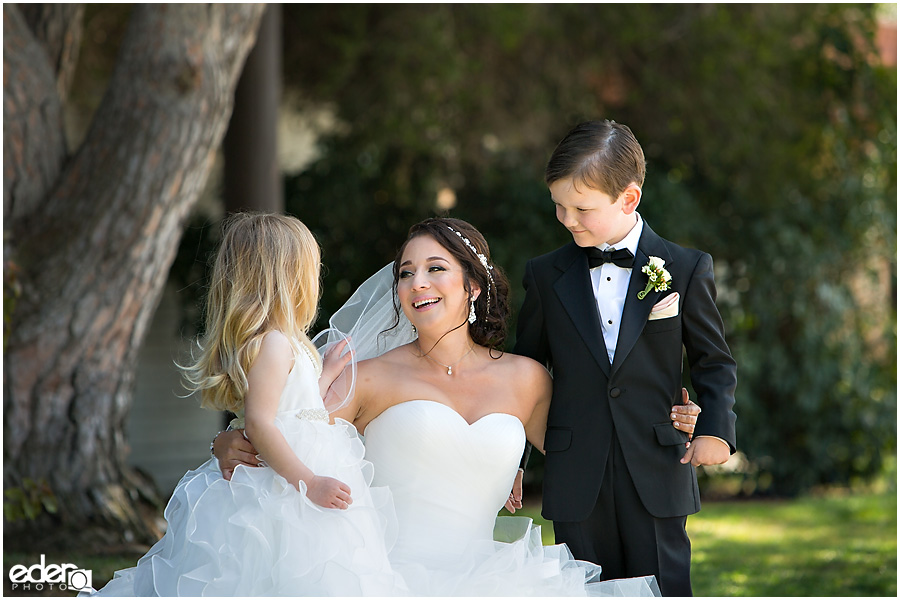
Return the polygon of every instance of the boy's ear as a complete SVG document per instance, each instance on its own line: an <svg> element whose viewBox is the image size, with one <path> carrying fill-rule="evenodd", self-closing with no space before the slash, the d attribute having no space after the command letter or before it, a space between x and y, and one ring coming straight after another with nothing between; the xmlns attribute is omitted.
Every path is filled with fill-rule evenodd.
<svg viewBox="0 0 900 600"><path fill-rule="evenodd" d="M637 208L640 202L642 194L641 188L636 183L630 183L622 193L623 203L622 207L625 214L632 214Z"/></svg>

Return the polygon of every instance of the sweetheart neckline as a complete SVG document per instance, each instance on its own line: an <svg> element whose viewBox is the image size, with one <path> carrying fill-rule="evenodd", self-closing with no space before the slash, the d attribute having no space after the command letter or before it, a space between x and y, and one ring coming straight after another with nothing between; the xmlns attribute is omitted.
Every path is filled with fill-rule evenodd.
<svg viewBox="0 0 900 600"><path fill-rule="evenodd" d="M446 408L466 424L468 428L473 427L483 420L488 417L501 415L513 418L524 428L524 424L522 424L520 419L514 415L502 412L496 412L488 413L480 417L471 423L456 410L448 405L437 401L425 399L414 399L397 403L387 408L374 418L367 424L363 434L368 430L369 425L390 410L401 405L415 402L422 403L435 404Z"/></svg>

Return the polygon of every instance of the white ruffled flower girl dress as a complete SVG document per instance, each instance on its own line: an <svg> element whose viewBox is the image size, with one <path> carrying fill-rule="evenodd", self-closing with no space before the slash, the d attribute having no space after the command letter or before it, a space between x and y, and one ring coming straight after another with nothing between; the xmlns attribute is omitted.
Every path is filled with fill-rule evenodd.
<svg viewBox="0 0 900 600"><path fill-rule="evenodd" d="M169 525L165 534L133 568L122 570L97 594L105 596L382 596L405 594L405 584L389 565L388 552L397 533L390 491L385 488L371 487L373 468L364 458L364 448L352 425L341 419L331 426L318 389L318 373L310 357L303 351L296 358L280 399L276 424L299 459L316 474L335 478L349 485L353 502L347 510L321 508L270 468L237 467L230 482L223 479L215 457L184 476L178 484L164 512Z"/></svg>

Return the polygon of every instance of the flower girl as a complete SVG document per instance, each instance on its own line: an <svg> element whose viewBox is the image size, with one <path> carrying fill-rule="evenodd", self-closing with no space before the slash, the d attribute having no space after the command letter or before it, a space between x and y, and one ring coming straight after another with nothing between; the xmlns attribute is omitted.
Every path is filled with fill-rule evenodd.
<svg viewBox="0 0 900 600"><path fill-rule="evenodd" d="M306 333L315 318L319 293L320 249L306 225L291 216L242 213L229 217L215 263L206 306L206 328L197 360L183 368L187 388L200 391L203 407L234 412L249 441L259 450L262 468L236 467L229 482L224 479L214 458L183 476L165 510L168 531L133 568L119 571L99 595L173 596L398 595L405 587L388 562L389 539L396 528L388 489L371 487L372 465L363 459L364 448L351 425L340 419L331 425L321 397L348 361L338 348L327 353L323 363Z"/></svg>

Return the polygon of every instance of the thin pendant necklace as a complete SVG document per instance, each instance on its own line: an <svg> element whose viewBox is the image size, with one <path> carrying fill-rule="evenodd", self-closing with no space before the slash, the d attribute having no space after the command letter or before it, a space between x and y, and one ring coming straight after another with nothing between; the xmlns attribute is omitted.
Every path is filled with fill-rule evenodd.
<svg viewBox="0 0 900 600"><path fill-rule="evenodd" d="M474 344L470 346L469 350L459 359L451 365L447 365L440 362L433 358L428 354L423 354L417 339L416 342L416 346L420 353L420 358L423 357L427 358L436 364L443 367L447 369L447 375L452 375L452 368L457 365L467 356L474 350Z"/></svg>

